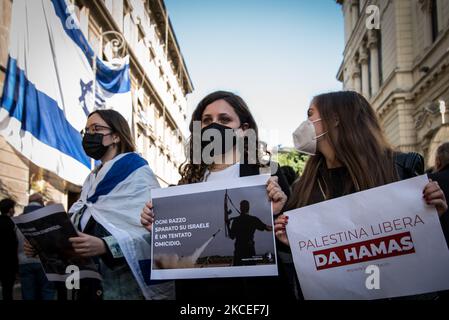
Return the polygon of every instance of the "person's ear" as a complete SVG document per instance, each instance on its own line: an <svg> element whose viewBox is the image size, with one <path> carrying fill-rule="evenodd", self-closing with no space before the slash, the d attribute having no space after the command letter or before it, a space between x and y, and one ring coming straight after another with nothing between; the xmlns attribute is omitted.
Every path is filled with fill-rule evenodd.
<svg viewBox="0 0 449 320"><path fill-rule="evenodd" d="M338 127L339 125L339 123L340 121L338 116L335 116L334 119L334 127Z"/></svg>
<svg viewBox="0 0 449 320"><path fill-rule="evenodd" d="M248 123L243 123L241 126L242 131L246 131L250 127Z"/></svg>
<svg viewBox="0 0 449 320"><path fill-rule="evenodd" d="M116 134L113 134L112 139L113 137L113 143L116 144L120 143L121 139L120 141L120 136Z"/></svg>

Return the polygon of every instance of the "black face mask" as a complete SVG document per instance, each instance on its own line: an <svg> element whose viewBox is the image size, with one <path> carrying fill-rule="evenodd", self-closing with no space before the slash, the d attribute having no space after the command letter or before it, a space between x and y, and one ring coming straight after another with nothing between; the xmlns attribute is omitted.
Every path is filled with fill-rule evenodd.
<svg viewBox="0 0 449 320"><path fill-rule="evenodd" d="M90 134L86 133L83 138L82 144L85 152L88 156L96 160L98 160L102 158L108 150L109 146L104 146L102 142L105 135L100 133Z"/></svg>
<svg viewBox="0 0 449 320"><path fill-rule="evenodd" d="M210 140L204 141L202 138L205 132L210 129L214 129L220 133L222 144L220 149L214 148L211 151L211 155L213 158L214 153L218 155L224 154L231 150L237 143L237 137L235 133L235 129L219 124L214 122L201 130L201 151L203 151L209 144L213 142L213 137L210 137ZM232 138L232 144L226 144L226 140L227 136ZM226 133L227 130L232 130L232 135Z"/></svg>

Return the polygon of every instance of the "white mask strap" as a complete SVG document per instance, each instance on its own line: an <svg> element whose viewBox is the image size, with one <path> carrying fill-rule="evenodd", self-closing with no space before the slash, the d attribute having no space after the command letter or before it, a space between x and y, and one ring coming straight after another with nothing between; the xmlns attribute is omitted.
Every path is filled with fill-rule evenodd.
<svg viewBox="0 0 449 320"><path fill-rule="evenodd" d="M315 139L318 139L323 136L327 134L329 132L327 131L315 137ZM310 121L313 123L318 122L323 120L320 118L318 119L317 119L313 121L309 120Z"/></svg>

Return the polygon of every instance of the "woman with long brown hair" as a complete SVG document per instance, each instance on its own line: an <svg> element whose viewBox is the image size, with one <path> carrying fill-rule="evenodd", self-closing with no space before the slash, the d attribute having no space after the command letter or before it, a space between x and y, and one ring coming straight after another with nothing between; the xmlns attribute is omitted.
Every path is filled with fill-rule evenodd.
<svg viewBox="0 0 449 320"><path fill-rule="evenodd" d="M289 203L289 208L305 206L320 201L390 183L399 180L397 174L394 162L394 152L387 142L384 136L374 111L364 97L356 93L347 91L331 93L320 95L314 98L308 111L308 127L312 121L317 136L316 143L316 151L304 149L301 144L306 136L300 127L294 136L295 144L298 150L311 154L300 181L295 186L295 190ZM342 183L337 185L331 181L335 178Z"/></svg>
<svg viewBox="0 0 449 320"><path fill-rule="evenodd" d="M193 112L189 128L191 135L187 150L189 154L187 160L179 169L181 177L179 184L187 184L206 181L210 181L215 172L219 172L231 166L236 166L239 170L239 176L247 176L257 174L264 169L270 169L266 163L264 165L260 160L260 144L257 124L248 107L244 100L239 96L230 92L222 91L216 91L203 98ZM212 161L207 162L204 156L204 146L208 144L211 140L202 139L208 129L217 130L221 133L224 144L225 136L224 131L231 129L235 132L234 143L227 146L223 144L222 151L212 156ZM275 171L274 176L281 178L278 182L279 186L287 193L289 193L288 185L283 175ZM194 143L200 141L202 156L195 161L195 148ZM238 139L243 148L238 148L237 141ZM200 126L200 131L195 129L195 124ZM251 144L251 137L254 141Z"/></svg>
<svg viewBox="0 0 449 320"><path fill-rule="evenodd" d="M308 111L308 119L293 134L296 150L310 155L301 178L294 185L286 210L298 208L345 195L401 180L395 160L396 154L386 140L374 111L366 99L356 92L344 91L319 95L314 98ZM439 212L443 212L447 206L444 196L436 182L429 182L424 191L429 201L428 203L436 206ZM280 217L278 222L284 221L285 217ZM282 230L277 230L280 235Z"/></svg>
<svg viewBox="0 0 449 320"><path fill-rule="evenodd" d="M236 178L246 176L257 175L266 170L271 170L269 165L263 165L259 159L259 145L257 125L248 107L242 98L230 92L222 91L217 91L203 98L193 113L189 129L191 133L188 158L185 164L179 168L181 177L179 184L187 184ZM253 299L258 297L265 298L284 292L281 288L289 289L281 283L281 279L277 277L261 277L255 278L202 279L177 281L176 288L177 299L219 300L225 298ZM290 187L278 169L269 180L267 184L267 193L273 204L273 213L278 215L286 202ZM147 230L151 231L155 215L150 201L143 210L141 217L141 222ZM215 130L223 143L218 143L218 148L208 149L209 144L215 141L206 134L210 130ZM228 134L232 138L230 143L224 143Z"/></svg>
<svg viewBox="0 0 449 320"><path fill-rule="evenodd" d="M296 150L310 155L302 175L296 182L293 187L291 196L286 206L285 211L303 207L320 202L394 182L406 178L405 171L402 165L398 164L398 158L403 155L394 151L387 142L374 111L366 99L356 92L344 91L318 95L312 101L307 114L309 119L300 125L293 135ZM440 215L448 209L444 194L436 182L429 181L423 192L423 197L428 205L434 205ZM288 239L284 228L288 222L288 217L281 215L276 219L275 226L276 237L283 243L288 245Z"/></svg>

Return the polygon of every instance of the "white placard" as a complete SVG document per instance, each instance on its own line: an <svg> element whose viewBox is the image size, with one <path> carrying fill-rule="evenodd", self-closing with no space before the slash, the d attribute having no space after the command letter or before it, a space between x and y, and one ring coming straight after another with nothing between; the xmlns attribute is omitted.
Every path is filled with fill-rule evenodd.
<svg viewBox="0 0 449 320"><path fill-rule="evenodd" d="M412 295L433 292L449 289L449 253L436 210L425 203L422 193L428 179L426 175L379 187L287 212L289 221L286 229L302 291L306 299L377 299Z"/></svg>
<svg viewBox="0 0 449 320"><path fill-rule="evenodd" d="M271 203L266 192L266 185L269 175L261 175L241 178L192 184L152 190L152 197L155 215L152 234L152 264L151 279L170 279L269 276L277 275L277 262Z"/></svg>

